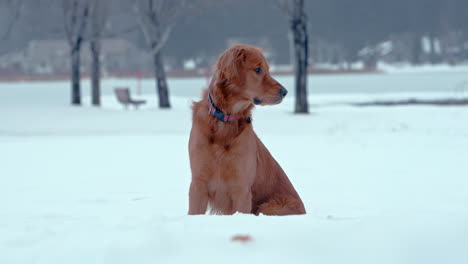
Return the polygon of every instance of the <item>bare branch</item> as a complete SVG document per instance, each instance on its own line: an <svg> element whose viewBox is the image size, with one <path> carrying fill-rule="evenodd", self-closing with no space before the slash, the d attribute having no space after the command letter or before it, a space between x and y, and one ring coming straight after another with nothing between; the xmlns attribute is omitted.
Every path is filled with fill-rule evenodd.
<svg viewBox="0 0 468 264"><path fill-rule="evenodd" d="M177 14L185 5L186 0L134 0L134 5L133 10L138 24L153 55L160 51L167 41L175 23L175 18Z"/></svg>
<svg viewBox="0 0 468 264"><path fill-rule="evenodd" d="M84 32L88 18L90 5L90 0L62 0L62 6L64 17L64 24L66 36L70 45L74 46L83 39Z"/></svg>
<svg viewBox="0 0 468 264"><path fill-rule="evenodd" d="M151 44L153 41L147 25L143 20L144 20L144 16L142 13L139 0L134 0L134 5L133 7L136 19L141 31L143 31L142 32L147 43L147 44L151 45Z"/></svg>
<svg viewBox="0 0 468 264"><path fill-rule="evenodd" d="M89 9L90 32L89 41L93 42L99 40L102 36L107 23L109 8L110 1L106 0L90 0Z"/></svg>
<svg viewBox="0 0 468 264"><path fill-rule="evenodd" d="M69 7L70 2L68 1L62 1L62 7L64 19L64 26L65 34L69 43L71 44L72 42L71 35L72 37L71 28L71 24L69 21L69 16L68 14L70 10L70 5Z"/></svg>
<svg viewBox="0 0 468 264"><path fill-rule="evenodd" d="M89 0L87 0L83 10L83 13L82 18L80 22L81 22L78 28L77 36L83 36L84 34L84 32L88 18L89 12Z"/></svg>
<svg viewBox="0 0 468 264"><path fill-rule="evenodd" d="M163 47L166 43L172 30L172 26L168 27L167 27L161 36L160 39L157 44L153 47L152 48L151 53L152 51L153 55L159 52Z"/></svg>
<svg viewBox="0 0 468 264"><path fill-rule="evenodd" d="M291 18L293 15L293 7L291 7L295 4L291 2L293 1L291 0L278 0L277 5L278 8L287 16Z"/></svg>
<svg viewBox="0 0 468 264"><path fill-rule="evenodd" d="M12 19L7 24L6 29L3 35L0 39L7 39L10 35L14 27L14 26L19 19L21 15L21 11L23 6L23 1L21 0L11 0L13 1L8 1L8 4L11 5L12 13ZM13 4L17 3L16 4L16 5Z"/></svg>

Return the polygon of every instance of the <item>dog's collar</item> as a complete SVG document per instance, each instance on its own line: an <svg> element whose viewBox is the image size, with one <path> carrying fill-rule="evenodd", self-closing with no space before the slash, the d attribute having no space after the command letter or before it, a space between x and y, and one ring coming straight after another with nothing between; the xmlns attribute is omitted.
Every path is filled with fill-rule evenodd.
<svg viewBox="0 0 468 264"><path fill-rule="evenodd" d="M212 99L210 94L208 94L209 110L209 114L213 115L214 117L223 122L227 122L236 121L242 118L242 116L240 115L236 115L226 114L217 108ZM246 120L249 123L251 123L251 117L247 117Z"/></svg>

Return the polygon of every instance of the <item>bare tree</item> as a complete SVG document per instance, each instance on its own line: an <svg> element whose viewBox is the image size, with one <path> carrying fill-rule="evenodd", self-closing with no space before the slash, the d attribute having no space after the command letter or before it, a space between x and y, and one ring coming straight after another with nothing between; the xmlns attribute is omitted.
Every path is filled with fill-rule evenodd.
<svg viewBox="0 0 468 264"><path fill-rule="evenodd" d="M306 26L307 22L306 15L304 9L304 0L280 0L280 7L285 11L290 21L290 27L294 51L294 61L295 83L295 113L308 113L307 86L308 49L308 35Z"/></svg>
<svg viewBox="0 0 468 264"><path fill-rule="evenodd" d="M62 0L62 6L63 10L65 31L68 42L70 46L71 56L71 101L72 105L81 105L80 72L80 53L85 31L86 24L89 14L90 0Z"/></svg>
<svg viewBox="0 0 468 264"><path fill-rule="evenodd" d="M109 1L105 0L91 0L89 8L89 16L90 24L89 22L90 41L90 48L92 60L91 69L91 101L92 105L96 106L100 106L100 93L101 63L100 58L101 54L102 40L103 33L106 23L108 17L109 5Z"/></svg>
<svg viewBox="0 0 468 264"><path fill-rule="evenodd" d="M153 59L156 81L157 91L159 99L159 106L162 108L170 108L168 88L161 50L167 41L174 25L177 14L185 5L185 0L134 0L134 9L137 21L141 30L150 49Z"/></svg>

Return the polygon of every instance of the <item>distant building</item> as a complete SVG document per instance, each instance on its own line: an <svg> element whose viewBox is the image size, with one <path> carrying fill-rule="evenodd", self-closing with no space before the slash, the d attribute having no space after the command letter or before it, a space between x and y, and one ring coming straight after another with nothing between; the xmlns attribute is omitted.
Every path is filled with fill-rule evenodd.
<svg viewBox="0 0 468 264"><path fill-rule="evenodd" d="M22 52L12 53L0 56L0 71L18 71L19 73L35 75L54 74L67 74L70 70L70 47L66 40L32 40ZM138 48L131 43L123 39L103 39L102 44L101 57L102 73L137 71L144 69L152 68L151 58L146 51ZM89 49L89 44L85 43L81 49L81 65L83 74L89 72L91 60L91 55Z"/></svg>

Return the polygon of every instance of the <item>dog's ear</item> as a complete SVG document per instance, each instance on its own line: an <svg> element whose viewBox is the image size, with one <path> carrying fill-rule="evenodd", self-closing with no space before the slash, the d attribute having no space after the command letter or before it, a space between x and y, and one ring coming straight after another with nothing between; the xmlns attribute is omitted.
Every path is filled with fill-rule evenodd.
<svg viewBox="0 0 468 264"><path fill-rule="evenodd" d="M237 85L241 85L244 81L245 75L244 77L244 72L243 68L245 63L246 57L246 52L244 48L234 46L225 51L219 58L217 62L216 66L218 73L218 82L229 84L229 83Z"/></svg>

